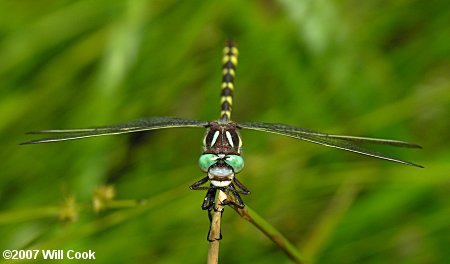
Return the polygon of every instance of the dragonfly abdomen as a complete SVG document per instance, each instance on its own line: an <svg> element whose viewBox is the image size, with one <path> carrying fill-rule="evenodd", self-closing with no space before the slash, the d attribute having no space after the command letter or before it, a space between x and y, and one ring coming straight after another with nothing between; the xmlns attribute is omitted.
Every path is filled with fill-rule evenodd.
<svg viewBox="0 0 450 264"><path fill-rule="evenodd" d="M223 51L223 65L222 80L221 103L221 120L226 121L231 119L232 103L233 98L234 80L237 63L238 50L234 45L233 41L229 40L226 45Z"/></svg>

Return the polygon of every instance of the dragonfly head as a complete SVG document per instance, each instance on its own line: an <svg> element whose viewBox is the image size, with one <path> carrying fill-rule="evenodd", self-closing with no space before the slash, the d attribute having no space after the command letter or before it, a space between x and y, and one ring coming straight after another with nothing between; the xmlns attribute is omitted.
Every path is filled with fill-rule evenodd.
<svg viewBox="0 0 450 264"><path fill-rule="evenodd" d="M199 165L202 171L207 172L210 180L213 185L221 187L229 185L233 179L235 174L239 172L243 169L244 165L243 159L240 155L212 154L207 153L200 156L199 161Z"/></svg>

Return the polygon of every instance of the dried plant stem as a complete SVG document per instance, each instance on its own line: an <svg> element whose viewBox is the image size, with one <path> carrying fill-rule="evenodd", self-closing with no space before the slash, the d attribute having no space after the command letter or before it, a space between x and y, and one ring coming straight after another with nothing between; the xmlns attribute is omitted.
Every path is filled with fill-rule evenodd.
<svg viewBox="0 0 450 264"><path fill-rule="evenodd" d="M247 206L244 208L239 208L231 203L230 206L243 218L249 222L261 231L277 245L280 249L284 251L289 258L296 263L305 263L304 258L300 254L295 246L288 241L276 228L271 225L255 212ZM230 195L226 198L229 200L234 201L234 197Z"/></svg>
<svg viewBox="0 0 450 264"><path fill-rule="evenodd" d="M210 230L208 240L209 240L208 259L207 264L214 264L218 263L219 251L219 242L221 238L221 219L222 213L224 209L223 205L223 201L227 199L227 195L223 191L219 191L218 195L216 196L215 203L215 209L212 215Z"/></svg>

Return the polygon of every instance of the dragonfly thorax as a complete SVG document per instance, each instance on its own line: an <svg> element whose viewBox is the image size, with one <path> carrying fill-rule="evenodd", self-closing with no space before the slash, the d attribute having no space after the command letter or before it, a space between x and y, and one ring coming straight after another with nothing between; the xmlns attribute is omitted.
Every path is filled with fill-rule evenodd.
<svg viewBox="0 0 450 264"><path fill-rule="evenodd" d="M210 122L203 142L204 153L223 154L239 154L241 148L242 142L238 133L236 124L231 122L224 123L214 122Z"/></svg>

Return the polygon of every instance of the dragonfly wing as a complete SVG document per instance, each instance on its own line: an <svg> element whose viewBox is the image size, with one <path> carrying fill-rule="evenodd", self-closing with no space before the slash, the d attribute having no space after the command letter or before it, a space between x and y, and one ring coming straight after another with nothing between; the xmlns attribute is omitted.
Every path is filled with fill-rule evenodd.
<svg viewBox="0 0 450 264"><path fill-rule="evenodd" d="M54 142L100 136L118 134L128 133L166 128L187 127L204 127L210 124L206 121L204 121L172 117L152 117L150 118L144 118L116 125L97 127L82 129L58 130L46 130L34 132L30 132L29 134L53 134L53 137L52 137L20 143L23 144L33 144Z"/></svg>
<svg viewBox="0 0 450 264"><path fill-rule="evenodd" d="M397 140L383 139L374 138L360 137L353 136L339 135L326 135L325 138L341 139L352 142L362 144L371 144L384 145L388 145L397 147L416 148L423 148L419 145L415 144Z"/></svg>
<svg viewBox="0 0 450 264"><path fill-rule="evenodd" d="M401 141L379 139L360 137L330 135L323 133L303 128L295 127L282 124L258 123L249 122L247 123L238 123L239 127L254 130L267 132L286 136L307 141L318 144L348 151L381 159L418 167L422 167L422 166L406 161L388 156L382 153L367 149L357 145L358 143L379 144L385 144L393 146L417 148L421 146Z"/></svg>

